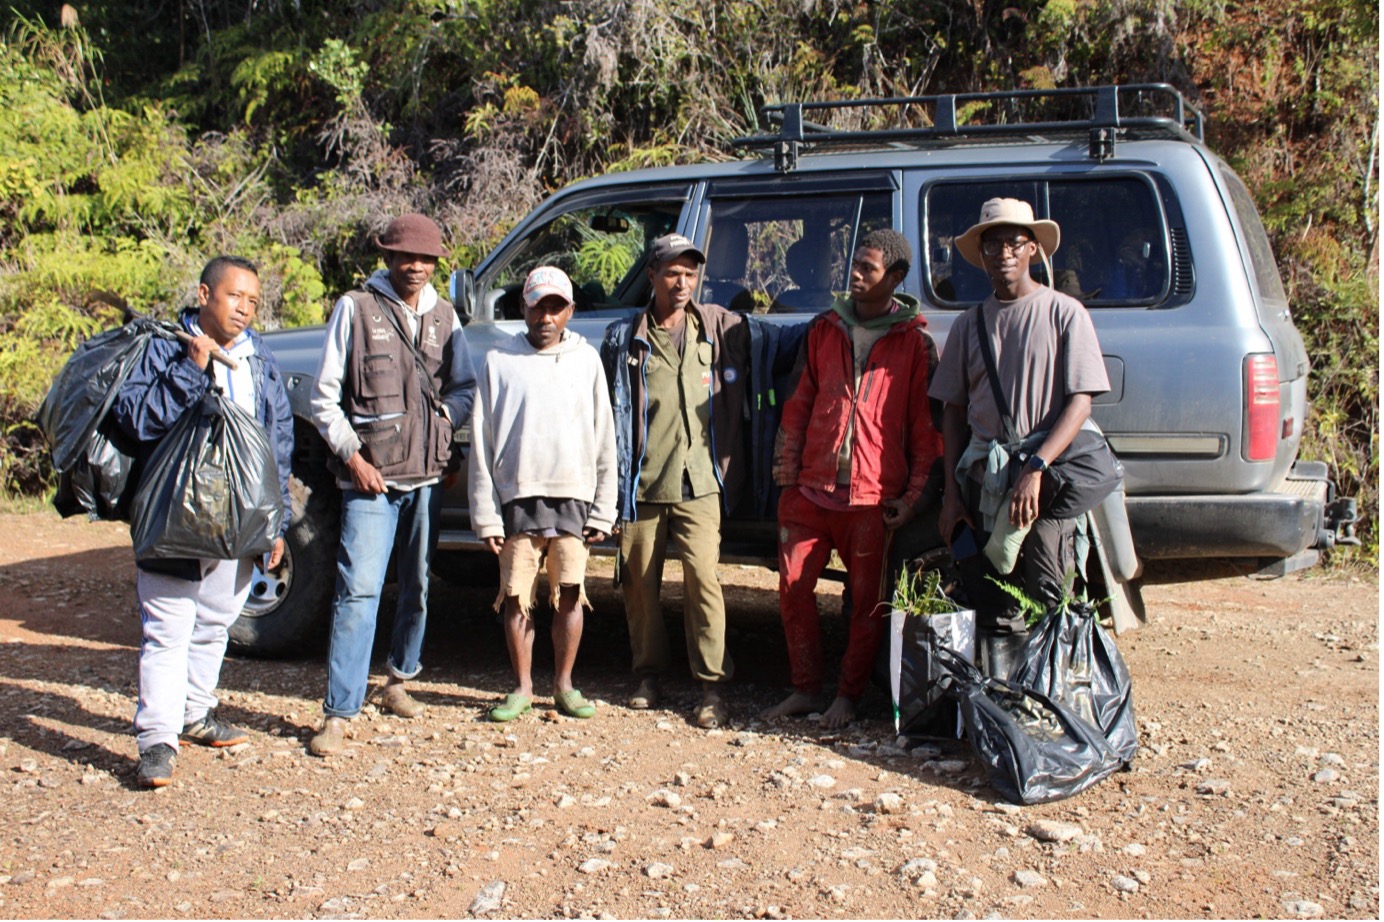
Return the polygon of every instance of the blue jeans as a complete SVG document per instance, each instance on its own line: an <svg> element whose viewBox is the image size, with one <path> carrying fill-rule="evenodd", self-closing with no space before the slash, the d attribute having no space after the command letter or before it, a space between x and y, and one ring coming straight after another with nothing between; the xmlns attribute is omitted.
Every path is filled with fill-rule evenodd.
<svg viewBox="0 0 1384 922"><path fill-rule="evenodd" d="M390 490L384 494L365 494L349 488L343 491L340 546L338 552L324 711L327 716L351 718L363 707L369 679L369 668L381 591L391 550L397 549L398 598L387 667L391 676L410 680L421 671L420 657L426 622L429 568L438 537L442 490L439 484L408 491Z"/></svg>

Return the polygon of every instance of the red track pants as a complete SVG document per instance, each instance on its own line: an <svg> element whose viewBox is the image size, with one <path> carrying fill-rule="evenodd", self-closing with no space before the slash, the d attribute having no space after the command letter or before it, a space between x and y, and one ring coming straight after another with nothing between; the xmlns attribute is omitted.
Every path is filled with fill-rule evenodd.
<svg viewBox="0 0 1384 922"><path fill-rule="evenodd" d="M795 690L812 695L823 690L823 657L815 587L834 547L845 564L853 603L846 651L841 666L837 694L857 700L866 689L879 643L884 634L889 611L881 604L888 535L880 506L854 507L849 511L828 510L807 499L797 487L790 487L781 494L778 511L779 532L780 608L786 637L791 677Z"/></svg>

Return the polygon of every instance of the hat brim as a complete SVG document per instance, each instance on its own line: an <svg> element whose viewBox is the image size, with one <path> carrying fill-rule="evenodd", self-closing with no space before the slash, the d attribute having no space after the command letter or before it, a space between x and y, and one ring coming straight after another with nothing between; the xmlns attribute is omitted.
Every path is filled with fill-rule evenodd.
<svg viewBox="0 0 1384 922"><path fill-rule="evenodd" d="M378 249L384 252L393 252L415 254L441 259L449 255L440 246L434 247L423 246L419 248L384 244L377 235L373 240Z"/></svg>
<svg viewBox="0 0 1384 922"><path fill-rule="evenodd" d="M525 305L531 307L536 305L546 298L555 296L561 298L566 306L571 306L575 303L569 293L553 286L538 286L525 294L524 299Z"/></svg>
<svg viewBox="0 0 1384 922"><path fill-rule="evenodd" d="M664 265L684 256L690 256L694 258L699 265L704 265L707 261L705 254L695 246L689 246L672 252L654 260L654 265Z"/></svg>
<svg viewBox="0 0 1384 922"><path fill-rule="evenodd" d="M985 268L980 247L980 238L989 229L999 226L1014 226L1027 228L1042 248L1045 254L1050 257L1055 253L1060 242L1060 229L1056 222L1049 220L1036 220L1030 223L1020 223L1007 218L975 224L953 242L956 249L968 263L981 269Z"/></svg>

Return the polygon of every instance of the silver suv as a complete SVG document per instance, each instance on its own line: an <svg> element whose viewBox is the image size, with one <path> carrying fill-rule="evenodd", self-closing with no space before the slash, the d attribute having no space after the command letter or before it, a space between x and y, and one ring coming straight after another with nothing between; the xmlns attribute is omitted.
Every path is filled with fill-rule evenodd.
<svg viewBox="0 0 1384 922"><path fill-rule="evenodd" d="M646 251L651 240L674 229L697 242L708 256L699 297L780 324L802 324L845 288L855 240L875 227L896 227L914 243L915 263L902 288L919 299L941 349L955 317L990 291L984 275L957 257L953 242L991 197L1021 198L1063 229L1050 283L1082 300L1092 313L1112 388L1094 402L1093 414L1125 465L1128 519L1140 558L1243 557L1269 575L1316 564L1320 549L1353 541L1354 501L1336 498L1323 463L1296 461L1307 412L1308 362L1260 219L1245 184L1203 142L1202 115L1169 86L1160 84L770 106L765 111L770 133L736 141L744 159L611 174L571 185L552 196L519 224L475 270L455 273L450 286L478 362L494 343L520 329L519 290L528 271L539 264L559 265L573 278L579 306L570 326L598 345L607 324L647 305ZM325 449L308 420L307 399L323 336L317 328L270 334L300 420L295 471L303 513L289 534L291 561L280 576L257 574L254 598L232 632L237 647L263 655L291 651L321 632L333 583L338 497L325 468ZM435 570L446 578L486 578L494 571L469 527L465 483L446 494L441 550ZM724 559L774 563L776 550L766 476L724 527ZM925 127L870 128L884 117ZM767 386L755 398L772 404L785 396Z"/></svg>

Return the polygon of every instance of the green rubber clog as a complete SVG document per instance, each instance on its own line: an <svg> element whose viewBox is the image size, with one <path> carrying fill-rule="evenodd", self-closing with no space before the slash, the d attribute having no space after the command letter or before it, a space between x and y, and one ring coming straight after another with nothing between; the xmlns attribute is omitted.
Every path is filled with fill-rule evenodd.
<svg viewBox="0 0 1384 922"><path fill-rule="evenodd" d="M508 694L503 703L490 709L488 715L490 720L496 722L509 722L530 711L532 707L532 701L530 697L516 694Z"/></svg>
<svg viewBox="0 0 1384 922"><path fill-rule="evenodd" d="M557 707L562 713L574 718L583 719L588 719L594 716L596 712L595 706L586 700L579 690L573 689L569 691L555 693L554 698Z"/></svg>

